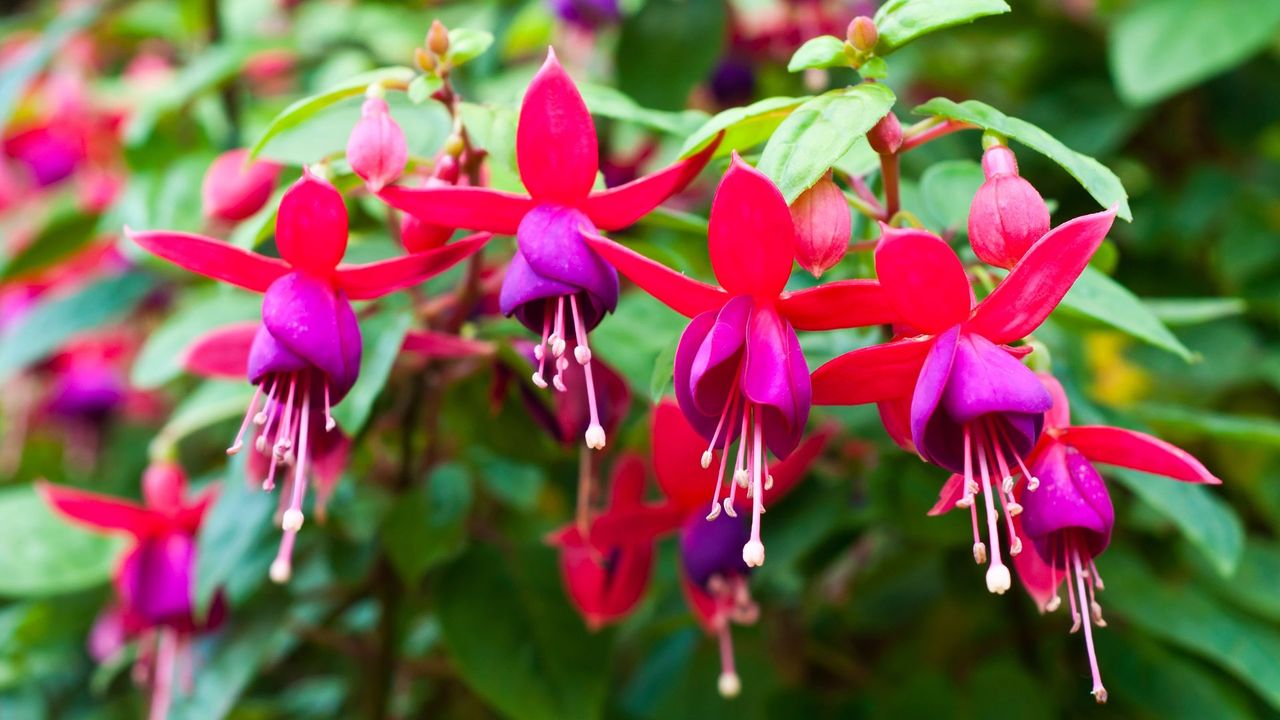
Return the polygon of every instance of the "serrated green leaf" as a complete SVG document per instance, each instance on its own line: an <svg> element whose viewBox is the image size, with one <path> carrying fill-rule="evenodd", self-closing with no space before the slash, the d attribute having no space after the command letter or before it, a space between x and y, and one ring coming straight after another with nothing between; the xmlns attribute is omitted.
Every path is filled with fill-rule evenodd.
<svg viewBox="0 0 1280 720"><path fill-rule="evenodd" d="M456 67L483 54L494 43L494 38L492 34L486 31L463 28L455 28L448 31L449 43L449 48L445 59L452 65Z"/></svg>
<svg viewBox="0 0 1280 720"><path fill-rule="evenodd" d="M851 63L845 52L846 45L844 41L831 35L822 35L808 40L793 54L787 66L788 71L794 73L808 69L847 66Z"/></svg>
<svg viewBox="0 0 1280 720"><path fill-rule="evenodd" d="M37 493L32 484L0 490L0 543L6 550L0 554L0 595L8 597L38 597L79 591L107 582L124 543L121 537L95 533L77 526L55 513Z"/></svg>
<svg viewBox="0 0 1280 720"><path fill-rule="evenodd" d="M1060 312L1104 324L1121 331L1154 346L1171 352L1188 361L1193 359L1192 353L1159 319L1146 305L1126 288L1094 268L1087 267L1058 306Z"/></svg>
<svg viewBox="0 0 1280 720"><path fill-rule="evenodd" d="M687 157L706 147L720 132L726 134L715 152L715 157L728 156L733 149L742 152L766 141L778 126L798 107L811 98L807 96L799 98L779 97L767 98L743 107L732 108L719 113L709 119L685 141L680 153L681 157Z"/></svg>
<svg viewBox="0 0 1280 720"><path fill-rule="evenodd" d="M923 35L957 25L971 22L983 17L1010 12L1010 7L1002 0L890 0L878 8L874 18L879 38L875 49L878 55L887 55L909 42Z"/></svg>
<svg viewBox="0 0 1280 720"><path fill-rule="evenodd" d="M957 103L945 98L935 98L913 109L914 114L942 117L972 124L984 129L992 130L1006 137L1022 143L1053 160L1073 177L1105 208L1117 206L1119 216L1126 220L1133 220L1123 185L1116 175L1095 159L1074 151L1036 125L1008 116L985 104L974 100Z"/></svg>
<svg viewBox="0 0 1280 720"><path fill-rule="evenodd" d="M864 83L856 86L832 91L807 101L785 119L770 138L757 168L771 178L789 203L814 184L838 161L848 152L858 138L864 136L891 108L895 99L892 91L882 84Z"/></svg>

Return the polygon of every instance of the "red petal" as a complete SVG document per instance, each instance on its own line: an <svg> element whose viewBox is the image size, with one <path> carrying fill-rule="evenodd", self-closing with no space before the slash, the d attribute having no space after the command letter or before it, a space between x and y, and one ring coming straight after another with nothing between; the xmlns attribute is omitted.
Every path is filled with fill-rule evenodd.
<svg viewBox="0 0 1280 720"><path fill-rule="evenodd" d="M255 321L226 326L210 332L200 337L183 352L182 366L187 372L204 377L232 379L242 379L246 376L249 353L252 342L259 326Z"/></svg>
<svg viewBox="0 0 1280 720"><path fill-rule="evenodd" d="M680 574L680 584L687 603L699 624L707 634L715 634L716 628L717 604L713 598L699 587L693 585L682 568Z"/></svg>
<svg viewBox="0 0 1280 720"><path fill-rule="evenodd" d="M377 194L382 200L395 208L412 215L427 224L484 231L513 236L525 214L535 206L534 201L527 197L486 188L466 187L439 187L411 188L390 185Z"/></svg>
<svg viewBox="0 0 1280 720"><path fill-rule="evenodd" d="M373 299L420 283L445 270L479 250L492 236L487 233L478 233L433 250L398 257L368 264L339 266L336 271L337 283L353 301Z"/></svg>
<svg viewBox="0 0 1280 720"><path fill-rule="evenodd" d="M143 536L163 525L163 520L156 514L136 503L108 496L60 486L41 481L36 484L37 490L54 510L79 523L101 530L129 532L136 536Z"/></svg>
<svg viewBox="0 0 1280 720"><path fill-rule="evenodd" d="M188 504L182 508L174 521L188 533L195 535L198 531L204 515L216 500L218 496L219 485L211 485Z"/></svg>
<svg viewBox="0 0 1280 720"><path fill-rule="evenodd" d="M936 516L944 514L952 510L955 506L956 501L963 497L964 485L964 476L957 474L952 474L940 490L938 500L928 512L928 516Z"/></svg>
<svg viewBox="0 0 1280 720"><path fill-rule="evenodd" d="M639 507L643 503L647 474L644 459L637 454L628 452L622 455L614 465L611 478L609 507L613 509L620 508Z"/></svg>
<svg viewBox="0 0 1280 720"><path fill-rule="evenodd" d="M880 284L872 280L843 280L784 295L778 306L780 311L797 330L817 331L895 323L899 318Z"/></svg>
<svg viewBox="0 0 1280 720"><path fill-rule="evenodd" d="M608 190L591 194L583 208L596 227L605 230L617 230L629 226L651 211L668 198L681 190L701 172L718 146L721 134L705 149L658 172Z"/></svg>
<svg viewBox="0 0 1280 720"><path fill-rule="evenodd" d="M553 50L549 47L546 62L532 80L524 96L517 127L516 150L521 180L532 196L540 200L550 200L574 205L587 196L593 186L598 168L597 135L586 104L570 77L560 65Z"/></svg>
<svg viewBox="0 0 1280 720"><path fill-rule="evenodd" d="M762 173L743 162L735 151L730 167L716 191L710 214L708 241L711 262L718 281L730 294L772 298L782 292L790 275L794 258L794 225L787 202L774 184Z"/></svg>
<svg viewBox="0 0 1280 720"><path fill-rule="evenodd" d="M144 249L187 270L251 290L263 292L278 278L290 271L289 265L282 260L267 257L234 246L219 240L189 233L163 231L135 232L126 227L125 234Z"/></svg>
<svg viewBox="0 0 1280 720"><path fill-rule="evenodd" d="M593 521L589 534L592 544L600 548L632 545L652 541L655 537L677 529L688 516L688 510L673 503L666 503L659 505L649 505L631 508L621 508L604 513Z"/></svg>
<svg viewBox="0 0 1280 720"><path fill-rule="evenodd" d="M810 436L795 449L785 460L776 462L770 465L769 472L773 479L773 486L764 492L764 500L767 507L784 497L800 482L825 448L830 438L834 436L836 428L826 427ZM744 502L744 509L750 506Z"/></svg>
<svg viewBox="0 0 1280 720"><path fill-rule="evenodd" d="M882 227L882 236L875 252L875 265L879 280L890 302L904 322L928 334L937 334L964 321L969 315L972 304L972 292L963 266L953 250L939 237L923 230Z"/></svg>
<svg viewBox="0 0 1280 720"><path fill-rule="evenodd" d="M1116 213L1113 209L1073 219L1050 231L1034 244L988 297L976 309L968 327L995 343L1002 344L1020 339L1031 333L1047 318L1082 272L1111 227Z"/></svg>
<svg viewBox="0 0 1280 720"><path fill-rule="evenodd" d="M1147 472L1186 482L1197 483L1220 484L1221 480L1212 474L1202 463L1189 453L1165 441L1144 433L1108 426L1074 426L1066 429L1059 438L1093 461Z"/></svg>
<svg viewBox="0 0 1280 720"><path fill-rule="evenodd" d="M1070 409L1068 399L1060 382L1050 373L1041 372L1037 374L1053 399L1053 405L1046 415L1045 420L1045 429L1054 429L1067 428L1070 424Z"/></svg>
<svg viewBox="0 0 1280 720"><path fill-rule="evenodd" d="M584 240L607 262L641 288L679 313L691 318L703 312L721 307L730 298L725 291L715 286L692 279L615 242L582 228Z"/></svg>
<svg viewBox="0 0 1280 720"><path fill-rule="evenodd" d="M704 505L709 511L715 489L719 467L718 452L707 469L702 467L701 458L708 445L707 441L692 428L677 404L669 398L664 400L653 410L651 429L653 461L658 484L670 502L691 512Z"/></svg>
<svg viewBox="0 0 1280 720"><path fill-rule="evenodd" d="M405 337L402 350L431 358L459 358L491 355L495 350L494 344L486 341L468 339L446 333L430 331L410 331Z"/></svg>
<svg viewBox="0 0 1280 720"><path fill-rule="evenodd" d="M343 197L334 186L325 179L314 175L309 168L304 168L303 175L283 195L277 213L275 228L275 242L281 256L293 267L320 277L326 276L343 258L348 244L348 215Z"/></svg>
<svg viewBox="0 0 1280 720"><path fill-rule="evenodd" d="M931 346L931 341L911 338L855 350L835 358L817 369L812 376L814 403L820 405L853 405L911 397L923 361Z"/></svg>

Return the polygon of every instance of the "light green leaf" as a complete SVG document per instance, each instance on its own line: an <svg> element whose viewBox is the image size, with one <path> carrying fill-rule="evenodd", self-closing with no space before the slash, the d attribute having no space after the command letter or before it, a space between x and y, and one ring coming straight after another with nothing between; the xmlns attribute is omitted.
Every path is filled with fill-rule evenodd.
<svg viewBox="0 0 1280 720"><path fill-rule="evenodd" d="M408 83L417 75L412 69L405 67L388 67L362 74L325 91L294 102L286 108L273 119L251 149L250 157L255 157L262 152L272 138L288 129L295 128L331 105L345 99L362 95L370 84L377 82L387 82Z"/></svg>
<svg viewBox="0 0 1280 720"><path fill-rule="evenodd" d="M361 322L361 333L365 343L358 379L345 399L333 409L333 416L345 433L352 437L360 431L368 420L375 401L385 385L395 361L403 345L405 336L414 318L407 303L398 298L392 298L374 315Z"/></svg>
<svg viewBox="0 0 1280 720"><path fill-rule="evenodd" d="M433 94L443 87L443 81L438 75L432 74L424 74L415 78L409 85L407 89L407 94L410 100L416 104L421 104L429 100Z"/></svg>
<svg viewBox="0 0 1280 720"><path fill-rule="evenodd" d="M54 512L37 493L31 484L0 490L0 547L6 548L0 555L0 595L8 597L37 597L78 591L105 583L109 578L123 544L122 538L95 533L74 525Z"/></svg>
<svg viewBox="0 0 1280 720"><path fill-rule="evenodd" d="M1068 315L1095 321L1114 328L1152 345L1175 354L1187 361L1193 360L1193 354L1154 314L1146 305L1126 288L1093 267L1087 267L1061 302L1058 311Z"/></svg>
<svg viewBox="0 0 1280 720"><path fill-rule="evenodd" d="M1269 417L1222 414L1199 408L1193 409L1173 405L1153 403L1143 403L1133 407L1134 413L1146 422L1182 432L1205 435L1218 440L1280 448L1280 421Z"/></svg>
<svg viewBox="0 0 1280 720"><path fill-rule="evenodd" d="M1217 495L1215 488L1197 484L1185 483L1138 471L1116 468L1107 472L1147 504L1176 525L1181 533L1213 563L1215 569L1224 577L1230 576L1239 564L1245 541L1243 524L1234 510Z"/></svg>
<svg viewBox="0 0 1280 720"><path fill-rule="evenodd" d="M446 60L455 67L463 64L483 54L495 42L492 34L486 31L463 28L455 28L448 31L449 43L449 48L446 54Z"/></svg>
<svg viewBox="0 0 1280 720"><path fill-rule="evenodd" d="M154 287L154 279L145 273L130 272L96 281L82 288L46 297L0 335L0 381L6 380L18 371L46 357L77 333L106 325L130 312Z"/></svg>
<svg viewBox="0 0 1280 720"><path fill-rule="evenodd" d="M787 71L794 73L808 69L847 66L851 63L845 51L846 43L842 40L830 35L822 35L806 41L792 56L787 66Z"/></svg>
<svg viewBox="0 0 1280 720"><path fill-rule="evenodd" d="M1167 325L1176 327L1200 324L1243 314L1247 309L1247 304L1243 299L1235 298L1160 298L1143 301L1156 317Z"/></svg>
<svg viewBox="0 0 1280 720"><path fill-rule="evenodd" d="M233 323L259 320L262 300L259 296L220 286L211 286L195 290L180 303L179 307L148 335L131 368L130 383L141 389L150 389L158 387L183 373L182 363L185 350L197 339L211 331Z"/></svg>
<svg viewBox="0 0 1280 720"><path fill-rule="evenodd" d="M1006 137L1022 143L1053 160L1073 177L1105 208L1117 206L1119 216L1126 220L1133 220L1125 190L1116 175L1095 159L1074 151L1037 126L1017 118L1010 117L983 103L972 100L959 103L943 98L935 98L913 109L913 114L936 116L972 124L984 129L992 130Z"/></svg>
<svg viewBox="0 0 1280 720"><path fill-rule="evenodd" d="M360 117L364 97L347 97L320 109L299 125L283 130L274 136L262 150L262 155L286 164L300 165L317 161L327 156L334 156L345 153L347 138ZM438 151L452 128L447 111L442 104L435 102L414 104L407 93L387 93L386 99L391 115L404 131L407 148L411 157L431 157Z"/></svg>
<svg viewBox="0 0 1280 720"><path fill-rule="evenodd" d="M732 150L744 151L766 141L778 126L800 105L810 99L808 96L799 98L777 97L766 98L746 106L728 109L712 117L688 138L681 149L680 157L687 157L701 150L723 131L725 135L715 153L715 157L728 156Z"/></svg>
<svg viewBox="0 0 1280 720"><path fill-rule="evenodd" d="M708 116L701 111L689 110L674 112L651 110L640 106L620 91L607 86L581 82L578 86L591 114L631 123L676 136L687 136L706 121Z"/></svg>
<svg viewBox="0 0 1280 720"><path fill-rule="evenodd" d="M879 8L874 17L879 39L875 49L877 54L884 56L922 35L957 25L971 22L982 17L1010 12L1010 7L1002 0L889 0Z"/></svg>
<svg viewBox="0 0 1280 720"><path fill-rule="evenodd" d="M1113 25L1108 38L1108 51L1111 70L1119 95L1132 105L1147 105L1161 100L1238 65L1267 47L1280 29L1280 3L1268 0L1143 0L1133 4Z"/></svg>
<svg viewBox="0 0 1280 720"><path fill-rule="evenodd" d="M920 190L925 214L934 221L932 228L937 231L952 230L967 230L968 215L974 196L986 178L979 163L969 160L956 160L936 163L925 170L920 179Z"/></svg>
<svg viewBox="0 0 1280 720"><path fill-rule="evenodd" d="M864 136L891 108L895 99L892 91L882 84L865 83L829 92L807 101L785 119L770 138L757 168L773 180L789 203L814 184L839 160L848 152L858 138Z"/></svg>

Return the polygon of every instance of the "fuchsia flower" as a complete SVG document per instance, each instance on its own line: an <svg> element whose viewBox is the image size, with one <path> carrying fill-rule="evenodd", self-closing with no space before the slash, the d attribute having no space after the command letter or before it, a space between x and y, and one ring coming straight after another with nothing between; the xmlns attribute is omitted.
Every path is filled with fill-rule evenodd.
<svg viewBox="0 0 1280 720"><path fill-rule="evenodd" d="M103 611L90 634L90 651L100 663L115 655L126 642L139 637L147 648L139 655L139 667L152 686L151 718L159 720L166 716L177 666L191 666L191 637L219 627L225 615L225 601L219 592L205 618L199 617L194 606L196 537L203 516L215 497L211 489L190 501L186 499L186 478L181 468L170 463L149 466L142 480L145 505L97 494L40 482L38 489L52 508L74 522L98 531L127 533L132 539L115 572L116 601Z"/></svg>
<svg viewBox="0 0 1280 720"><path fill-rule="evenodd" d="M711 157L716 144L659 172L609 190L591 192L599 168L597 138L591 116L577 88L549 48L547 60L531 82L523 100L516 137L516 148L521 180L530 193L529 197L477 187L384 188L380 195L387 203L432 225L478 229L517 236L517 251L508 268L500 299L502 314L515 317L532 331L541 335L534 383L544 388L548 349L555 365L551 384L561 391L564 385L561 375L570 362L564 355L570 340L577 340L573 358L584 367L593 419L585 433L586 444L593 449L603 448L607 439L596 412L588 333L616 306L619 289L616 272L583 242L584 233L600 229L617 230L632 224L691 181Z"/></svg>
<svg viewBox="0 0 1280 720"><path fill-rule="evenodd" d="M1040 195L1030 183L1018 175L1016 158L1008 146L996 145L984 152L982 163L986 180L977 192L972 202L968 223L969 240L976 255L986 263L1005 268L1012 268L1029 248L1048 231L1050 222L1048 208Z"/></svg>
<svg viewBox="0 0 1280 720"><path fill-rule="evenodd" d="M1053 376L1043 373L1038 376L1053 399L1043 435L1026 460L1031 476L1038 480L1038 489L1019 481L1014 492L1024 511L1014 520L1019 536L1028 538L1035 551L1017 556L1014 563L1023 585L1042 610L1050 613L1061 605L1059 589L1065 580L1075 633L1083 625L1093 679L1093 694L1101 704L1108 696L1102 684L1093 645L1091 625L1106 626L1094 591L1104 589L1094 561L1109 545L1115 516L1107 488L1093 462L1125 467L1191 483L1220 484L1220 480L1186 451L1145 433L1109 426L1071 426L1069 404L1061 385ZM944 486L931 515L942 514L957 506L964 495L964 477L954 474Z"/></svg>
<svg viewBox="0 0 1280 720"><path fill-rule="evenodd" d="M680 407L666 399L655 408L652 419L652 458L655 475L666 499L658 504L642 504L636 487L644 482L624 473L639 473L625 464L618 470L612 506L592 523L590 543L596 554L595 567L587 567L580 546L563 540L576 537L577 527L568 527L553 536L571 556L562 556L562 563L574 563L575 573L565 576L576 605L587 615L593 608L578 602L579 595L596 577L607 577L609 608L620 618L638 602L637 584L647 584L653 542L662 535L680 531L681 584L685 597L704 629L719 638L722 668L718 686L723 696L735 696L740 688L732 651L731 624L751 624L759 615L749 589L750 566L739 551L750 534L744 522L725 505L726 512L710 520L702 514L707 494L720 485L720 477L709 470L709 464L701 463L705 446L701 436L686 419ZM772 464L768 471L773 483L762 491L772 504L794 488L824 448L832 432L823 429L798 446L786 460ZM738 509L745 511L746 498L737 499Z"/></svg>
<svg viewBox="0 0 1280 720"><path fill-rule="evenodd" d="M362 106L361 117L350 134L346 148L346 156L354 172L365 180L370 190L377 192L400 177L408 158L407 144L403 131L391 116L388 105L383 95L385 91L380 85L373 85Z"/></svg>
<svg viewBox="0 0 1280 720"><path fill-rule="evenodd" d="M275 240L283 259L269 258L210 238L179 232L126 232L143 248L186 269L264 294L262 323L253 340L247 363L248 380L258 388L228 454L241 449L250 422L262 429L253 446L271 459L264 487L271 489L278 466L292 467L288 506L281 521L285 536L271 576L278 580L288 579L294 537L302 525L307 472L316 448L316 433L336 428L329 407L341 401L355 383L361 360L361 336L350 300L370 300L420 282L474 253L489 239L487 233L473 236L436 250L363 265L339 265L347 244L347 213L342 197L332 185L308 172L283 195L278 214Z"/></svg>
<svg viewBox="0 0 1280 720"><path fill-rule="evenodd" d="M1035 330L1065 295L1107 233L1115 214L1114 209L1065 222L1035 243L985 300L975 306L969 282L959 258L942 239L923 230L882 227L883 235L875 254L876 271L890 302L908 327L895 341L846 353L818 369L813 376L815 403L833 405L883 402L887 429L902 443L908 435L922 459L966 477L960 504L972 510L975 562L986 563L989 547L981 540L974 497L981 491L985 499L990 558L986 580L989 591L1003 594L1011 584L1010 572L1001 559L995 496L1005 509L1012 557L1021 552L1021 542L1013 528L1013 518L1021 509L1013 496L1013 476L1020 470L1033 487L1036 483L1024 461L1038 440L1052 399L1031 370L1017 360L1026 350L1006 347Z"/></svg>
<svg viewBox="0 0 1280 720"><path fill-rule="evenodd" d="M215 159L206 172L202 185L203 210L206 217L233 222L243 220L258 212L270 198L282 167L277 164L263 160L251 160L247 149L241 148L224 152Z"/></svg>
<svg viewBox="0 0 1280 720"><path fill-rule="evenodd" d="M733 516L739 485L754 499L752 530L742 552L746 564L757 567L765 559L759 529L769 477L764 470L766 448L780 459L786 459L802 437L812 403L809 373L795 330L824 330L889 323L894 316L876 281L847 280L793 293L784 292L794 259L794 232L791 214L779 190L762 174L735 156L712 201L708 239L711 262L721 288L693 280L594 233L586 234L589 245L633 282L678 312L693 318L680 339L674 363L675 394L688 421L709 443L699 462L707 469L717 448L724 449L718 478L724 475L731 443L740 440L728 497L721 502L721 484L715 485L709 519L715 519L722 510Z"/></svg>

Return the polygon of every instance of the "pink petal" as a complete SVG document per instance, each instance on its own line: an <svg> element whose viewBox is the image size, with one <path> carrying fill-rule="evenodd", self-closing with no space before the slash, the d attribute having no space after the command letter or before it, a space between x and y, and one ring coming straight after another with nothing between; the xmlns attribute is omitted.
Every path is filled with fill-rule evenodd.
<svg viewBox="0 0 1280 720"><path fill-rule="evenodd" d="M719 466L718 453L707 468L702 467L701 458L709 443L692 428L676 402L665 398L653 411L651 429L653 464L658 483L670 504L684 508L690 512L704 506L709 509L715 488Z"/></svg>
<svg viewBox="0 0 1280 720"><path fill-rule="evenodd" d="M964 487L964 476L957 474L952 474L940 490L938 499L934 506L927 512L928 516L936 516L944 514L952 510L955 506L956 501L963 497Z"/></svg>
<svg viewBox="0 0 1280 720"><path fill-rule="evenodd" d="M320 277L326 276L343 259L348 243L348 216L343 196L329 181L314 174L308 168L304 168L303 175L284 193L277 212L275 228L275 242L281 256L292 266Z"/></svg>
<svg viewBox="0 0 1280 720"><path fill-rule="evenodd" d="M246 376L250 346L259 326L257 321L226 326L210 332L200 337L183 352L182 367L189 373L204 377L230 379L242 379Z"/></svg>
<svg viewBox="0 0 1280 720"><path fill-rule="evenodd" d="M266 257L234 246L219 240L189 233L163 231L135 232L126 227L126 235L144 249L187 270L254 291L263 292L277 279L289 271L289 265L281 260Z"/></svg>
<svg viewBox="0 0 1280 720"><path fill-rule="evenodd" d="M633 181L589 196L583 209L596 227L605 230L617 230L629 226L651 211L668 198L681 190L698 175L710 159L718 146L722 135L718 135L705 149L656 173L639 178Z"/></svg>
<svg viewBox="0 0 1280 720"><path fill-rule="evenodd" d="M485 188L448 186L416 188L387 186L378 193L379 198L393 207L409 214L430 225L486 231L506 235L515 235L521 220L536 204L528 197Z"/></svg>
<svg viewBox="0 0 1280 720"><path fill-rule="evenodd" d="M49 506L62 515L81 524L100 530L128 532L136 536L145 536L164 524L158 515L133 502L95 493L64 487L41 481L36 483L37 489Z"/></svg>
<svg viewBox="0 0 1280 720"><path fill-rule="evenodd" d="M1151 473L1186 482L1213 484L1220 484L1221 480L1215 476L1198 460L1188 452L1160 439L1144 433L1120 428L1105 426L1072 426L1065 430L1060 437L1062 441L1075 448L1094 462L1104 463Z"/></svg>
<svg viewBox="0 0 1280 720"><path fill-rule="evenodd" d="M478 233L433 250L398 257L368 264L339 266L336 271L337 283L353 301L373 299L418 284L435 275L446 270L479 250L492 236L488 233Z"/></svg>
<svg viewBox="0 0 1280 720"><path fill-rule="evenodd" d="M1050 314L1082 272L1111 227L1116 212L1114 207L1105 211L1076 218L1053 229L1034 244L988 297L977 306L968 327L998 344L1008 343L1022 338L1034 331Z"/></svg>
<svg viewBox="0 0 1280 720"><path fill-rule="evenodd" d="M939 237L923 230L890 228L882 225L882 236L875 252L876 271L884 291L904 322L926 333L938 334L964 321L969 315L972 304L972 291L962 264L950 246Z"/></svg>
<svg viewBox="0 0 1280 720"><path fill-rule="evenodd" d="M730 167L716 191L710 214L708 241L711 262L717 279L731 295L752 295L758 298L773 298L783 291L790 275L794 258L794 226L788 205L780 192L764 174L746 164L735 152Z"/></svg>
<svg viewBox="0 0 1280 720"><path fill-rule="evenodd" d="M784 295L778 305L780 312L797 330L816 331L869 326L896 322L898 317L881 285L874 280L845 280L830 283Z"/></svg>
<svg viewBox="0 0 1280 720"><path fill-rule="evenodd" d="M597 137L591 117L584 101L572 80L559 63L553 49L549 48L547 59L528 87L523 100L517 127L516 152L522 182L534 198L575 205L588 195L594 183L598 167Z"/></svg>
<svg viewBox="0 0 1280 720"><path fill-rule="evenodd" d="M410 331L404 338L403 350L431 358L459 358L491 355L495 350L494 344L486 341L473 340L446 333L431 331Z"/></svg>
<svg viewBox="0 0 1280 720"><path fill-rule="evenodd" d="M812 376L814 403L820 405L853 405L907 398L911 396L924 359L933 344L928 340L906 339L855 350L835 358L817 369Z"/></svg>
<svg viewBox="0 0 1280 720"><path fill-rule="evenodd" d="M583 237L590 247L607 262L646 292L681 314L691 318L705 311L717 309L730 299L725 291L715 286L692 279L615 242L583 228Z"/></svg>
<svg viewBox="0 0 1280 720"><path fill-rule="evenodd" d="M1038 376L1053 399L1053 405L1046 415L1045 426L1046 430L1066 428L1070 425L1070 408L1068 399L1060 382L1051 373L1039 372Z"/></svg>

